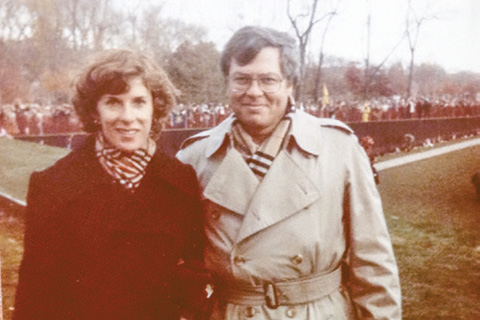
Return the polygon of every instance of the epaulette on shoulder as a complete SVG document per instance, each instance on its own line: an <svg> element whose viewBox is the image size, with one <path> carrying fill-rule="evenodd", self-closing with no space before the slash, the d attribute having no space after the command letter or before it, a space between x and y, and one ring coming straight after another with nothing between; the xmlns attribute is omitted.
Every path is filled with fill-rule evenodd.
<svg viewBox="0 0 480 320"><path fill-rule="evenodd" d="M210 136L210 130L205 130L187 138L181 145L180 148L180 150L184 149L197 141L201 140Z"/></svg>
<svg viewBox="0 0 480 320"><path fill-rule="evenodd" d="M329 118L319 118L320 124L323 127L334 128L342 131L348 134L353 134L354 132L348 125L338 120Z"/></svg>

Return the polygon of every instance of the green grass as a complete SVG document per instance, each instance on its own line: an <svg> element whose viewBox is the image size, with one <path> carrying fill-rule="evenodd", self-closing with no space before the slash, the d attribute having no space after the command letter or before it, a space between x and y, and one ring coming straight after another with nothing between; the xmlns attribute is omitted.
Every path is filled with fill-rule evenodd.
<svg viewBox="0 0 480 320"><path fill-rule="evenodd" d="M43 169L51 165L58 159L66 155L68 150L44 145L5 138L0 138L0 193L9 195L21 201L25 201L30 174L34 171ZM3 313L5 320L10 319L11 313L10 308L13 306L15 289L17 281L17 271L23 252L23 226L22 219L24 208L0 198L0 236L1 274L3 297Z"/></svg>
<svg viewBox="0 0 480 320"><path fill-rule="evenodd" d="M20 205L15 205L0 198L0 245L1 267L1 276L3 300L3 314L5 320L11 319L12 310L14 299L15 290L18 279L18 269L23 253L23 237L24 227L22 221L24 210Z"/></svg>
<svg viewBox="0 0 480 320"><path fill-rule="evenodd" d="M470 180L474 171L480 169L480 145L472 148L464 149L399 167L387 169L380 172L381 183L379 187L400 271L403 295L404 319L408 320L449 319L461 320L480 319L480 230L479 226L480 202L476 201L473 185ZM23 210L17 206L10 206L0 203L0 208L5 206L8 212L0 215L0 245L2 257L2 275L4 314L5 320L10 320L17 277L17 270L23 250L22 245L23 227L22 220ZM4 143L0 138L0 162L6 171L16 171L17 180L15 174L9 173L10 181L15 181L17 190L26 190L27 175L36 168L47 165L66 152L60 149L15 142ZM7 188L5 180L0 179L0 188ZM18 163L22 163L23 169L15 168ZM10 159L7 168L4 164L6 158ZM39 158L44 158L40 166ZM29 151L20 149L35 148ZM37 150L38 156L32 150ZM5 154L2 150L9 150Z"/></svg>
<svg viewBox="0 0 480 320"><path fill-rule="evenodd" d="M476 200L471 175L480 168L480 145L400 167L388 169L380 173L381 182L379 186L399 266L402 285L404 310L404 319L480 319L480 242L479 218L480 212L480 202Z"/></svg>
<svg viewBox="0 0 480 320"><path fill-rule="evenodd" d="M29 175L34 171L43 169L51 165L58 159L69 153L67 149L42 145L35 143L27 142L5 138L0 138L0 193L8 194L20 200L25 200L28 186Z"/></svg>

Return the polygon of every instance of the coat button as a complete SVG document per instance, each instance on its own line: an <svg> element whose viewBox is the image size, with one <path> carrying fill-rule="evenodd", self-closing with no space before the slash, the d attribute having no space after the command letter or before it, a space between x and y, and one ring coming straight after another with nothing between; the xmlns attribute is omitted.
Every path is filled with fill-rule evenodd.
<svg viewBox="0 0 480 320"><path fill-rule="evenodd" d="M244 260L246 259L240 256L236 256L234 259L234 263L237 265L241 265L241 264L245 263L246 260Z"/></svg>
<svg viewBox="0 0 480 320"><path fill-rule="evenodd" d="M245 308L244 312L246 317L251 318L253 318L254 317L256 313L256 309L253 307L249 306Z"/></svg>
<svg viewBox="0 0 480 320"><path fill-rule="evenodd" d="M295 317L297 313L296 309L293 307L289 307L286 311L286 316L289 318L295 318Z"/></svg>
<svg viewBox="0 0 480 320"><path fill-rule="evenodd" d="M302 263L303 261L303 256L299 254L291 258L292 263L295 263L293 264L298 265Z"/></svg>

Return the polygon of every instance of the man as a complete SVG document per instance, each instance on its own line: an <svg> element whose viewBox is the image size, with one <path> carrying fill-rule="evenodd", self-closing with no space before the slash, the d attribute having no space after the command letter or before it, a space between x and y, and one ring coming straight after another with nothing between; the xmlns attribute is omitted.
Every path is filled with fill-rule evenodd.
<svg viewBox="0 0 480 320"><path fill-rule="evenodd" d="M216 127L187 139L177 156L180 160L193 166L202 185L206 211L206 231L208 242L205 254L206 263L216 282L215 293L219 300L211 319L291 319L401 319L401 314L398 272L378 193L376 188L368 158L349 127L338 121L330 119L319 119L294 109L292 99L298 68L295 42L289 35L265 28L246 27L241 29L230 39L222 55L221 64L227 83L233 115Z"/></svg>

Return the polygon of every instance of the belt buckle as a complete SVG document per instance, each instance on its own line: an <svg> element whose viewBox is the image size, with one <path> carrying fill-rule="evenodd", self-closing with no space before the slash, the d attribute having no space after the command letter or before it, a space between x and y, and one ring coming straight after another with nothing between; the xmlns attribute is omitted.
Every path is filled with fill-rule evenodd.
<svg viewBox="0 0 480 320"><path fill-rule="evenodd" d="M263 286L266 304L268 308L273 309L277 309L279 305L277 288L275 284L272 282L265 282Z"/></svg>

